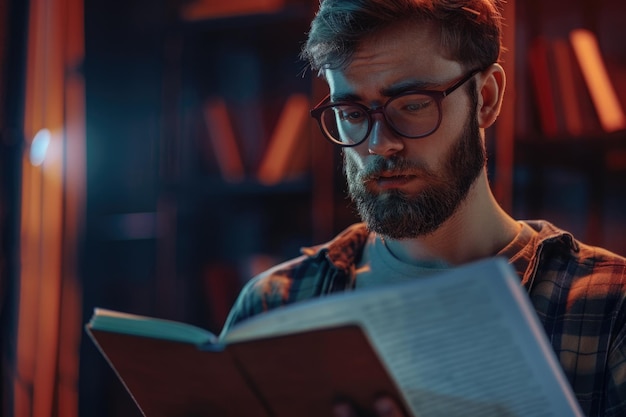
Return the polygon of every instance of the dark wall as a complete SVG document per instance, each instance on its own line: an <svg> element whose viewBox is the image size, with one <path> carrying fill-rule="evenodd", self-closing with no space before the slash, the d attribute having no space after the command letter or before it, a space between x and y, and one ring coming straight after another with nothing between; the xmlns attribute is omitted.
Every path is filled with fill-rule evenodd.
<svg viewBox="0 0 626 417"><path fill-rule="evenodd" d="M308 4L291 4L279 13L208 19L187 24L178 20L175 1L136 0L118 5L102 0L85 1L85 56L87 171L86 243L81 250L81 274L84 292L84 320L88 320L95 306L190 322L218 333L237 292L259 264L273 262L297 255L300 245L312 244L310 171L273 186L261 185L254 176L287 96L295 93L310 94L311 74L303 75L304 64L298 60L300 41L304 38L310 15ZM81 348L80 416L139 415L126 392L90 341L85 339ZM245 176L239 183L226 182L220 171L203 114L205 101L220 96L228 108L244 162ZM309 149L309 137L303 135L301 148Z"/></svg>
<svg viewBox="0 0 626 417"><path fill-rule="evenodd" d="M19 265L19 241L21 166L23 143L23 133L25 81L27 12L29 0L0 0L0 368L2 389L0 395L0 415L12 415L13 382L15 361Z"/></svg>

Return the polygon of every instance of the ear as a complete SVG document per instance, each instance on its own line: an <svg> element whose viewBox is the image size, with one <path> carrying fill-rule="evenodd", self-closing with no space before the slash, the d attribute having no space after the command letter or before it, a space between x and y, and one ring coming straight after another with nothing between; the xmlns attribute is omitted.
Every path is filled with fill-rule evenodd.
<svg viewBox="0 0 626 417"><path fill-rule="evenodd" d="M500 111L503 99L506 81L505 73L501 65L497 64L493 64L482 72L477 84L478 94L478 102L477 115L480 128L486 128L492 125L495 121Z"/></svg>

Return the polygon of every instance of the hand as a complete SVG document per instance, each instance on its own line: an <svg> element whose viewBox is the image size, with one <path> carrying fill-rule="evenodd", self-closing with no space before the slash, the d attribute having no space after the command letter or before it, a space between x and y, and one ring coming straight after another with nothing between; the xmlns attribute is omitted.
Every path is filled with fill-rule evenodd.
<svg viewBox="0 0 626 417"><path fill-rule="evenodd" d="M340 401L334 404L333 409L333 417L364 417L368 416L385 417L408 417L396 400L388 396L382 396L375 400L373 404L372 410L358 412L355 408L349 401Z"/></svg>

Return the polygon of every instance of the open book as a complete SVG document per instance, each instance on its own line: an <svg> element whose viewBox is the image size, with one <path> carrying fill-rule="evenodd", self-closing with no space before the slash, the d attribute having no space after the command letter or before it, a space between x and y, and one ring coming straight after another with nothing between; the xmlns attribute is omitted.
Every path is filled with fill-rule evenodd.
<svg viewBox="0 0 626 417"><path fill-rule="evenodd" d="M583 415L518 277L505 260L496 258L470 264L412 282L337 294L298 303L262 314L241 323L219 338L199 328L179 323L97 309L86 329L147 417L196 416L235 416L316 417L330 415L331 403L338 398L349 398L359 407L368 407L380 393L396 396L412 417L477 416L562 417Z"/></svg>

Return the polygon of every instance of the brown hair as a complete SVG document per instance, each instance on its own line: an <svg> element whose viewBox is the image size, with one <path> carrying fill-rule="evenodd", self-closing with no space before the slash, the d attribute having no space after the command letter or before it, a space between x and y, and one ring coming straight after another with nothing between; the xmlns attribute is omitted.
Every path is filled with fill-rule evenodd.
<svg viewBox="0 0 626 417"><path fill-rule="evenodd" d="M312 22L308 38L301 55L303 59L308 60L315 71L327 68L340 69L349 64L352 56L360 41L379 30L403 21L411 21L417 24L426 22L433 23L440 28L442 46L448 53L451 58L460 62L467 68L483 68L499 60L501 49L501 31L502 19L499 0L322 0L318 11Z"/></svg>

